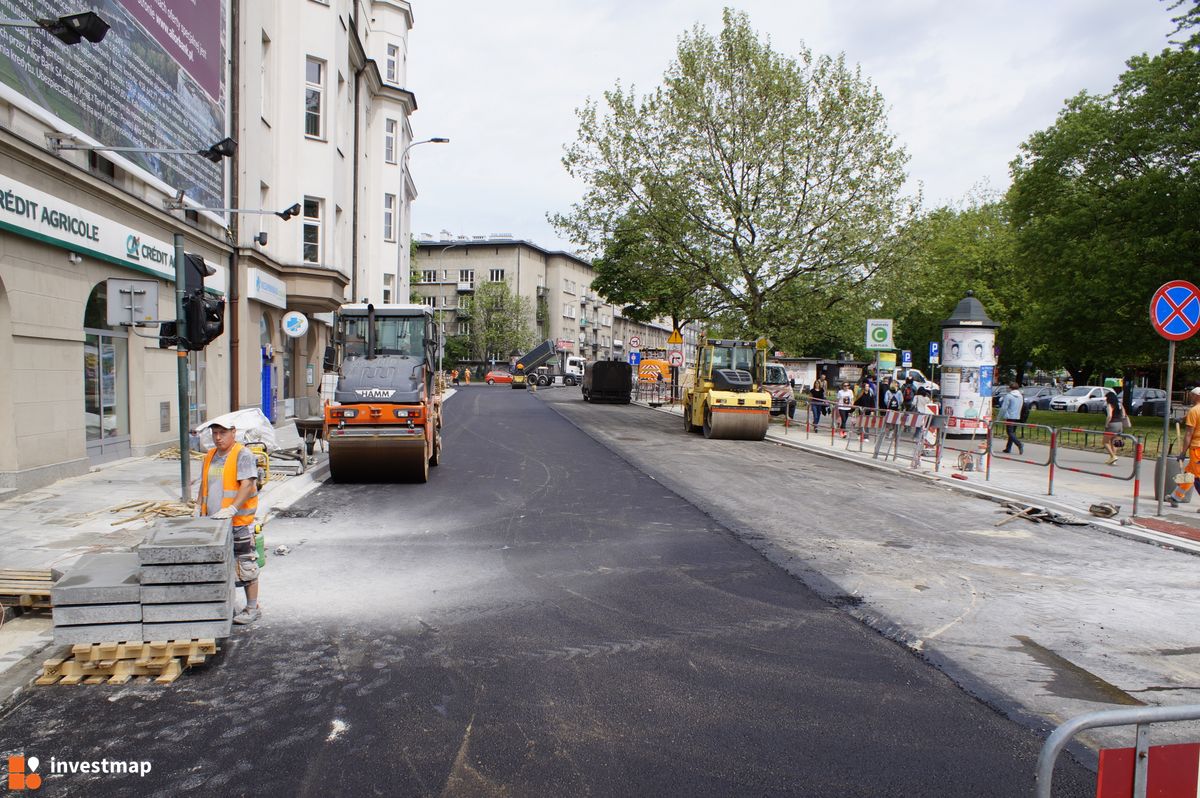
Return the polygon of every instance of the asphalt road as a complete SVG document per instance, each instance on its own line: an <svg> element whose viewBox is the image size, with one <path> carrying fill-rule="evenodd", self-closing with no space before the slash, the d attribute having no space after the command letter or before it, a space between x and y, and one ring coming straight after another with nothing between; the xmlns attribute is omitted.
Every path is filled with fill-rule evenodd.
<svg viewBox="0 0 1200 798"><path fill-rule="evenodd" d="M824 600L720 524L580 430L539 395L482 385L463 389L446 404L445 460L427 485L325 485L268 525L268 545L292 545L291 555L271 558L263 579L263 622L236 632L216 661L170 685L54 687L28 691L0 719L0 745L42 758L149 760L149 776L49 776L40 794L171 795L202 790L233 795L809 795L814 796L1029 795L1040 739L963 692L941 672ZM1056 778L1056 795L1093 795L1093 775L1065 759Z"/></svg>

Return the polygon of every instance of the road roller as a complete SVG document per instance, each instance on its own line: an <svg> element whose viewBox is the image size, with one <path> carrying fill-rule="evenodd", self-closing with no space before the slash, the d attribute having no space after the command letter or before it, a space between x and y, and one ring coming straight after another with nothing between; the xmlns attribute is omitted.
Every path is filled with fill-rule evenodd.
<svg viewBox="0 0 1200 798"><path fill-rule="evenodd" d="M754 341L710 339L703 335L699 339L690 387L684 392L683 403L684 428L688 432L702 431L705 437L713 439L763 440L769 424L772 397L764 388L768 341L764 337Z"/></svg>
<svg viewBox="0 0 1200 798"><path fill-rule="evenodd" d="M439 341L432 308L420 305L380 304L346 304L335 313L332 345L325 350L325 371L338 373L334 395L324 405L325 439L328 443L331 480L339 482L427 482L431 466L437 466L441 458L441 399L434 382Z"/></svg>

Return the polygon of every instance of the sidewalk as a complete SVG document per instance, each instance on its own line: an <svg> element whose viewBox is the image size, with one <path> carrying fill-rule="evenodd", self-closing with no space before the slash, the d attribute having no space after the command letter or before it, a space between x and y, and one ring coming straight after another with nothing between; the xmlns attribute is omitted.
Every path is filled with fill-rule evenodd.
<svg viewBox="0 0 1200 798"><path fill-rule="evenodd" d="M1060 448L1053 481L1053 495L1049 495L1049 446L1027 443L1023 455L1002 455L1003 441L994 442L990 474L983 471L959 472L956 467L960 451L973 448L970 438L948 438L939 469L935 471L934 449L928 446L918 468L913 468L913 436L902 434L895 460L884 451L874 458L876 429L860 441L859 430L849 429L846 438L831 434L828 417L824 419L818 431L807 431L798 411L796 420L786 428L779 417L772 417L766 440L872 467L896 471L933 481L947 488L995 500L1018 502L1076 516L1108 532L1200 555L1200 502L1194 500L1175 509L1164 503L1162 517L1156 517L1157 502L1154 498L1155 461L1142 461L1139 473L1140 491L1136 518L1132 518L1134 487L1134 458L1125 454L1112 467L1106 465L1107 456L1097 452ZM1089 514L1089 506L1105 501L1119 507L1120 513L1112 519L1102 519ZM680 406L663 405L655 410L682 416Z"/></svg>
<svg viewBox="0 0 1200 798"><path fill-rule="evenodd" d="M151 521L119 522L136 514L130 511L114 513L109 510L138 501L180 501L180 460L145 457L125 459L94 468L90 473L65 480L0 502L0 569L66 569L82 554L94 551L127 549L141 542ZM25 686L52 643L51 613L40 611L7 618L0 626L0 705ZM319 449L304 474L287 476L273 470L260 495L258 520L269 520L274 511L285 508L319 485L327 469L327 458ZM192 479L191 496L196 495L201 461L193 458L190 471Z"/></svg>

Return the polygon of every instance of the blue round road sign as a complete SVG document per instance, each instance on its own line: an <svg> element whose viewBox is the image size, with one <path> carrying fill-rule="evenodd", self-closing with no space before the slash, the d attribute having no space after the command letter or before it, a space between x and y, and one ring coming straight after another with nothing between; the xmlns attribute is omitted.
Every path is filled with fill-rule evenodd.
<svg viewBox="0 0 1200 798"><path fill-rule="evenodd" d="M1155 293L1150 304L1150 314L1152 326L1159 335L1171 341L1181 341L1190 338L1200 330L1200 289L1188 281L1176 280L1163 285Z"/></svg>

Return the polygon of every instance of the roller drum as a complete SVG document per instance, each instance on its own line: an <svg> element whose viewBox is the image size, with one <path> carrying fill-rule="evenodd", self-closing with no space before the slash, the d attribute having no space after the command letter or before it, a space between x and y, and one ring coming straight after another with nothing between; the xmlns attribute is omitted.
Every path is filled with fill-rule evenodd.
<svg viewBox="0 0 1200 798"><path fill-rule="evenodd" d="M735 412L718 410L707 410L703 430L706 438L713 439L744 440L764 440L769 422L769 411L764 407L761 412L757 411L750 412L742 411Z"/></svg>
<svg viewBox="0 0 1200 798"><path fill-rule="evenodd" d="M354 435L340 435L331 430L329 445L330 476L333 481L350 483L365 482L427 482L429 474L430 457L422 429L419 435L374 434L356 431Z"/></svg>

